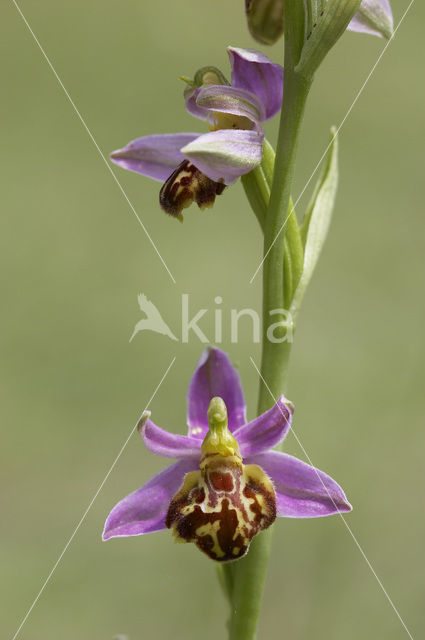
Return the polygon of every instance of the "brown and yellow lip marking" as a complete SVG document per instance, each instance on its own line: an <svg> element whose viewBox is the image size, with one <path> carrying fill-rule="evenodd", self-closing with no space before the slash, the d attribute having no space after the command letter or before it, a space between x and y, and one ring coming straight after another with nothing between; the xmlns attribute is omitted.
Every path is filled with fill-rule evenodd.
<svg viewBox="0 0 425 640"><path fill-rule="evenodd" d="M237 442L227 427L227 412L223 401L219 398L215 398L211 401L208 415L210 428L202 445L202 455L199 471L188 472L181 487L170 503L166 518L166 526L172 529L177 542L193 542L213 560L224 562L239 559L247 553L252 538L258 533L272 524L276 517L276 499L273 484L265 472L257 465L243 465Z"/></svg>
<svg viewBox="0 0 425 640"><path fill-rule="evenodd" d="M160 206L165 212L181 221L183 220L182 211L194 202L196 202L201 210L213 206L216 196L221 195L226 185L222 182L215 182L202 173L190 160L184 160L164 183L160 191L159 198Z"/></svg>

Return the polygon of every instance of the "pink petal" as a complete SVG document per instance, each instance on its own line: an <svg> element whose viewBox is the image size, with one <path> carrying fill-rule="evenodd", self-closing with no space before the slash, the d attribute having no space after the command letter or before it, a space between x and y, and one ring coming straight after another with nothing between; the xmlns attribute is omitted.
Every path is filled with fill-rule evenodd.
<svg viewBox="0 0 425 640"><path fill-rule="evenodd" d="M170 501L182 484L185 474L198 468L197 462L190 460L181 460L166 468L150 479L146 484L123 499L112 509L106 521L102 538L104 540L115 537L124 537L145 534L165 529L165 519Z"/></svg>
<svg viewBox="0 0 425 640"><path fill-rule="evenodd" d="M207 108L211 112L218 112L230 114L247 118L252 122L260 129L260 122L265 119L265 113L263 104L256 95L244 89L221 85L213 85L204 88L200 91L197 100L197 104L201 107Z"/></svg>
<svg viewBox="0 0 425 640"><path fill-rule="evenodd" d="M161 181L165 181L176 168L184 159L184 155L181 152L181 148L185 146L197 138L199 134L195 133L182 133L180 134L158 134L142 137L132 141L125 147L112 153L110 157L113 162L119 166L157 180Z"/></svg>
<svg viewBox="0 0 425 640"><path fill-rule="evenodd" d="M215 182L223 182L227 185L231 184L241 176L251 171L261 163L264 134L258 131L225 129L221 129L200 136L195 140L182 148L182 153L203 173Z"/></svg>
<svg viewBox="0 0 425 640"><path fill-rule="evenodd" d="M204 351L199 361L190 383L188 391L188 411L187 420L189 428L189 435L203 440L208 430L207 410L211 399L216 396L221 397L226 404L230 431L234 431L246 423L246 413L244 396L239 375L226 353L214 347L210 347Z"/></svg>
<svg viewBox="0 0 425 640"><path fill-rule="evenodd" d="M182 435L174 434L162 429L156 425L149 419L144 420L142 419L139 424L138 429L147 448L156 455L172 458L190 458L199 463L201 455L201 441L197 438Z"/></svg>
<svg viewBox="0 0 425 640"><path fill-rule="evenodd" d="M258 464L269 476L274 483L277 500L277 510L279 516L287 517L306 518L323 516L346 512L352 509L342 489L333 479L323 472L290 455L275 451L252 456L244 461L247 464L251 463Z"/></svg>
<svg viewBox="0 0 425 640"><path fill-rule="evenodd" d="M282 441L286 436L291 426L292 417L294 406L282 394L275 406L254 420L236 430L233 434L237 440L240 447L241 454L244 458L252 455L261 453L270 449Z"/></svg>
<svg viewBox="0 0 425 640"><path fill-rule="evenodd" d="M260 52L250 49L246 49L229 47L228 52L232 69L231 84L235 87L243 88L256 95L260 100L264 106L266 119L270 118L280 110L282 105L283 91L283 68L279 65L273 62L266 56Z"/></svg>

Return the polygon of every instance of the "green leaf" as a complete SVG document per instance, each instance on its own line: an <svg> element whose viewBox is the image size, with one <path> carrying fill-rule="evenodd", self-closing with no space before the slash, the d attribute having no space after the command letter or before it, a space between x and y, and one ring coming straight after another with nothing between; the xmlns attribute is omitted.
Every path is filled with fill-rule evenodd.
<svg viewBox="0 0 425 640"><path fill-rule="evenodd" d="M343 34L352 18L360 6L361 0L328 0L322 9L319 13L320 3L316 0L306 0L306 11L307 16L306 25L312 25L307 28L302 49L301 56L295 70L298 73L309 76L313 75L329 51ZM307 12L307 7L309 7L309 12ZM312 23L312 18L316 21Z"/></svg>
<svg viewBox="0 0 425 640"><path fill-rule="evenodd" d="M294 318L299 310L302 300L317 263L327 235L333 210L336 195L338 180L338 148L335 128L331 128L331 142L325 166L316 187L301 227L301 236L304 246L304 259L302 273L290 306L290 311Z"/></svg>
<svg viewBox="0 0 425 640"><path fill-rule="evenodd" d="M260 165L250 172L241 176L241 181L251 208L256 216L262 230L264 232L265 219L267 210L268 203L270 198L270 189L267 182L262 165Z"/></svg>
<svg viewBox="0 0 425 640"><path fill-rule="evenodd" d="M305 8L305 13L306 17L305 22L305 30L304 39L306 40L309 35L313 30L317 24L323 12L326 0L304 0Z"/></svg>
<svg viewBox="0 0 425 640"><path fill-rule="evenodd" d="M302 274L304 258L304 249L299 226L292 199L290 198L288 211L289 211L286 221L284 248L284 296L285 308L288 308L293 298L294 292L300 280Z"/></svg>
<svg viewBox="0 0 425 640"><path fill-rule="evenodd" d="M268 141L264 138L261 164L252 171L241 176L242 184L251 207L256 216L262 230L264 233L265 220L270 197L270 193L273 177L275 154L274 149Z"/></svg>

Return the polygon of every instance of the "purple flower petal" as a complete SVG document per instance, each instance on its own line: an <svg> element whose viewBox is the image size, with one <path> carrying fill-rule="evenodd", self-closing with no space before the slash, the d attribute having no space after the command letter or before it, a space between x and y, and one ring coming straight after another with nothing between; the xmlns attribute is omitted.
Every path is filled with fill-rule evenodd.
<svg viewBox="0 0 425 640"><path fill-rule="evenodd" d="M247 118L256 125L260 129L260 122L265 119L265 113L263 104L256 95L244 89L221 85L213 85L202 89L199 93L197 99L197 103L200 107L204 107L212 111L220 112L230 114Z"/></svg>
<svg viewBox="0 0 425 640"><path fill-rule="evenodd" d="M138 426L139 431L147 448L156 455L172 458L179 458L181 459L190 458L194 459L198 464L201 456L201 441L197 438L174 434L162 429L156 425L146 417L141 419Z"/></svg>
<svg viewBox="0 0 425 640"><path fill-rule="evenodd" d="M190 87L187 87L184 93L186 109L190 115L205 121L208 117L209 113L208 109L202 107L197 104L197 99L203 87L198 87L194 89Z"/></svg>
<svg viewBox="0 0 425 640"><path fill-rule="evenodd" d="M226 353L214 347L205 349L190 382L188 393L188 411L187 420L189 428L189 435L203 440L208 430L207 410L211 399L216 396L221 397L226 404L228 416L229 428L232 432L246 423L246 412L244 396L239 375Z"/></svg>
<svg viewBox="0 0 425 640"><path fill-rule="evenodd" d="M212 180L218 182L223 182L227 185L231 184L242 175L246 174L258 166L261 162L264 134L256 131L223 129L201 135L195 140L182 148L182 152L198 169Z"/></svg>
<svg viewBox="0 0 425 640"><path fill-rule="evenodd" d="M282 441L286 436L290 428L294 406L282 394L275 406L257 418L237 429L234 433L240 447L241 454L244 458L270 449Z"/></svg>
<svg viewBox="0 0 425 640"><path fill-rule="evenodd" d="M124 148L113 152L110 157L114 163L124 168L141 174L160 181L165 181L179 164L184 160L184 156L181 152L181 148L185 146L197 138L200 135L196 133L183 133L179 134L161 134L151 135L139 138L131 142Z"/></svg>
<svg viewBox="0 0 425 640"><path fill-rule="evenodd" d="M393 31L393 15L389 0L363 0L359 11L354 16L347 28L349 30L375 35L382 37L384 35L389 38ZM369 14L375 23L382 27L376 29L368 18Z"/></svg>
<svg viewBox="0 0 425 640"><path fill-rule="evenodd" d="M316 517L330 515L337 513L351 511L351 506L348 502L342 489L333 479L323 472L290 455L274 451L253 456L243 462L247 464L251 463L258 464L269 476L274 483L277 500L277 510L279 516L300 518L305 517Z"/></svg>
<svg viewBox="0 0 425 640"><path fill-rule="evenodd" d="M113 537L120 537L140 535L165 529L165 518L171 498L175 495L182 484L185 474L198 468L198 463L193 460L182 460L166 468L153 477L143 486L120 501L111 511L106 521L102 539L106 540Z"/></svg>
<svg viewBox="0 0 425 640"><path fill-rule="evenodd" d="M268 57L261 53L254 50L229 47L228 50L232 71L231 82L232 86L245 89L256 95L264 105L265 111L265 119L269 119L281 109L283 94L283 68L279 65L272 62Z"/></svg>

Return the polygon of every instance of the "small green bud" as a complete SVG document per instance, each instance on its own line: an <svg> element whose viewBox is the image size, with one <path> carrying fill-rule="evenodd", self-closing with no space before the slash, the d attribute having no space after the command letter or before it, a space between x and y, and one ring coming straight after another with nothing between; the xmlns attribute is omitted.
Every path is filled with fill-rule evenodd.
<svg viewBox="0 0 425 640"><path fill-rule="evenodd" d="M245 0L246 12L249 30L254 39L263 44L269 45L273 44L282 36L284 28L283 17L283 0Z"/></svg>
<svg viewBox="0 0 425 640"><path fill-rule="evenodd" d="M393 36L393 16L390 8L385 6L382 3L369 0L362 3L354 17L353 23L348 27L355 31L370 33L389 39Z"/></svg>

